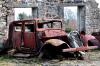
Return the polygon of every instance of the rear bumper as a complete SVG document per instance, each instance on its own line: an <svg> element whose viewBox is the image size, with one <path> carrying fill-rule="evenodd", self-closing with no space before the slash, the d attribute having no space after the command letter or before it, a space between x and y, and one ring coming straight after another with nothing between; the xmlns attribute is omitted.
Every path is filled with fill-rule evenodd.
<svg viewBox="0 0 100 66"><path fill-rule="evenodd" d="M70 52L83 51L93 49L97 49L99 47L97 46L90 46L86 47L82 47L76 48L71 48L63 49L62 52Z"/></svg>

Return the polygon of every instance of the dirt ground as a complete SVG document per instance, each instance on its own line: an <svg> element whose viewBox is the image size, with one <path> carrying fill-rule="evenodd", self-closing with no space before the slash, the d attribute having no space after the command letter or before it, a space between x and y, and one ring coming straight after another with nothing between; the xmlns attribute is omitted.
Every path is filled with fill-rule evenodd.
<svg viewBox="0 0 100 66"><path fill-rule="evenodd" d="M100 66L100 50L92 50L94 51L86 52L85 56L84 54L85 60L76 60L78 59L71 60L65 59L61 61L57 60L59 59L49 60L45 61L37 59L38 58L18 58L8 57L7 55L3 55L3 57L1 54L0 59L0 66Z"/></svg>

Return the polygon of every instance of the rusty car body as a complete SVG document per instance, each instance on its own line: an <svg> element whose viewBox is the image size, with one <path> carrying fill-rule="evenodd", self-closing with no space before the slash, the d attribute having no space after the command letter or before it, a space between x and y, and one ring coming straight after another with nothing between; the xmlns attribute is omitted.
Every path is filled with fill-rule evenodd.
<svg viewBox="0 0 100 66"><path fill-rule="evenodd" d="M44 55L53 56L57 54L61 54L69 52L74 52L85 51L85 50L97 48L97 46L86 47L83 45L77 47L73 47L69 38L68 37L68 33L65 32L62 27L63 24L61 19L45 19L41 21L39 20L41 19L32 19L34 20L29 20L15 21L10 24L9 29L8 43L9 49L15 49L17 50L16 53L18 52L23 53L27 54L25 53L27 53L35 55L39 55L39 57L43 56Z"/></svg>

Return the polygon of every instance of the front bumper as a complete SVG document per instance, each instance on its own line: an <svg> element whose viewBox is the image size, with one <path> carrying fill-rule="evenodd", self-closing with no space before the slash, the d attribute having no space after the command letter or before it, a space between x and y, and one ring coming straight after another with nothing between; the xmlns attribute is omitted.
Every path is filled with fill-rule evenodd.
<svg viewBox="0 0 100 66"><path fill-rule="evenodd" d="M71 48L63 49L62 52L70 52L83 51L93 49L97 49L99 47L97 46L90 46L86 47L82 47L76 48Z"/></svg>

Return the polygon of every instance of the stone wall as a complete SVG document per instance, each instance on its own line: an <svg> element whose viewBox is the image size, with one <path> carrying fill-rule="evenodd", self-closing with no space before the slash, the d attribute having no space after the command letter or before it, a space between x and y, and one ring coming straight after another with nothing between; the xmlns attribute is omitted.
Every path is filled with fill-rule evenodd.
<svg viewBox="0 0 100 66"><path fill-rule="evenodd" d="M22 5L18 6L14 5L12 5L16 3L13 1L17 1L15 0L8 0L8 3L5 4L8 4L8 9L5 8L4 5L3 6L1 5L4 4L4 1L0 1L0 22L2 25L1 21L2 23L3 21L3 25L6 21L6 16L4 15L7 15L7 20L8 24L14 20L14 12L13 7L37 7L38 9L38 11L36 15L34 16L38 16L40 18L62 18L63 20L63 8L64 7L60 6L63 0L58 0L60 1L56 0L44 0L41 2L35 1L37 0L32 0L32 3L37 5L25 6L26 3ZM81 17L82 19L83 17L84 19L79 20L81 21L78 21L82 24L81 25L85 24L85 26L83 27L80 26L80 29L82 29L86 30L87 34L89 34L93 32L97 32L100 31L100 26L99 28L100 24L99 25L100 17L100 9L98 8L98 4L93 0L85 0L85 8L81 9L83 10L80 15ZM69 0L73 2L68 2L69 4L74 2L74 0L73 0ZM64 2L70 1L68 0L64 0ZM83 7L83 4L80 4L80 6L82 5ZM36 10L32 11L35 12L36 12ZM83 0L79 0L82 1L83 3ZM76 6L77 4L75 1ZM82 13L84 12L87 14ZM19 3L21 2L16 2ZM9 13L8 15L6 14ZM84 16L86 17L84 18ZM78 1L76 0L75 0L76 1Z"/></svg>
<svg viewBox="0 0 100 66"><path fill-rule="evenodd" d="M91 34L93 32L98 32L100 30L99 25L100 27L99 22L100 17L99 19L99 17L100 13L99 15L100 9L99 11L98 4L93 0L88 0L86 3L86 24L85 22L86 26L86 30L87 34Z"/></svg>
<svg viewBox="0 0 100 66"><path fill-rule="evenodd" d="M57 0L51 0L53 1L47 0L42 0L44 1L40 2L38 6L39 10L38 9L39 13L39 17L42 18L58 18L59 17L58 12L58 4L59 4Z"/></svg>
<svg viewBox="0 0 100 66"><path fill-rule="evenodd" d="M69 6L69 3L71 7L71 3L73 7L73 4L78 6L80 11L79 16L78 14L79 20L79 24L81 25L77 27L79 27L78 30L85 30L87 34L91 34L92 32L96 32L100 31L100 26L99 28L100 24L99 25L100 17L100 9L98 7L98 2L97 4L95 0L64 0L64 2L67 2L66 5L67 5L68 2L68 6ZM56 1L55 0L55 4L54 1L50 2L52 0L45 0L40 6L42 7L39 7L39 12L40 10L39 15L40 18L42 15L43 18L47 17L51 17L55 18L56 17L60 18L60 17L63 18L63 17L61 17L61 15L63 16L63 13L62 14L60 10L59 12L60 9L63 11L63 9L61 9L63 7L60 6L59 10L57 10L59 3L60 5L62 4ZM82 3L82 4L79 2L84 2ZM84 5L83 3L84 3L86 4ZM60 15L58 14L60 13Z"/></svg>
<svg viewBox="0 0 100 66"><path fill-rule="evenodd" d="M78 20L79 24L78 25L78 29L79 31L84 30L85 30L87 34L91 34L93 32L99 32L100 30L100 22L99 24L100 18L100 9L98 7L98 2L97 4L95 0L64 0L66 3L63 5L66 5L66 7L68 2L68 7L69 5L70 7L72 3L72 6L75 6L75 5L78 6L79 9L78 14ZM84 8L82 4L82 3L81 2L85 3L84 7L85 6ZM76 1L80 1L80 3L78 2L74 2ZM80 13L79 14L79 12L80 12Z"/></svg>

